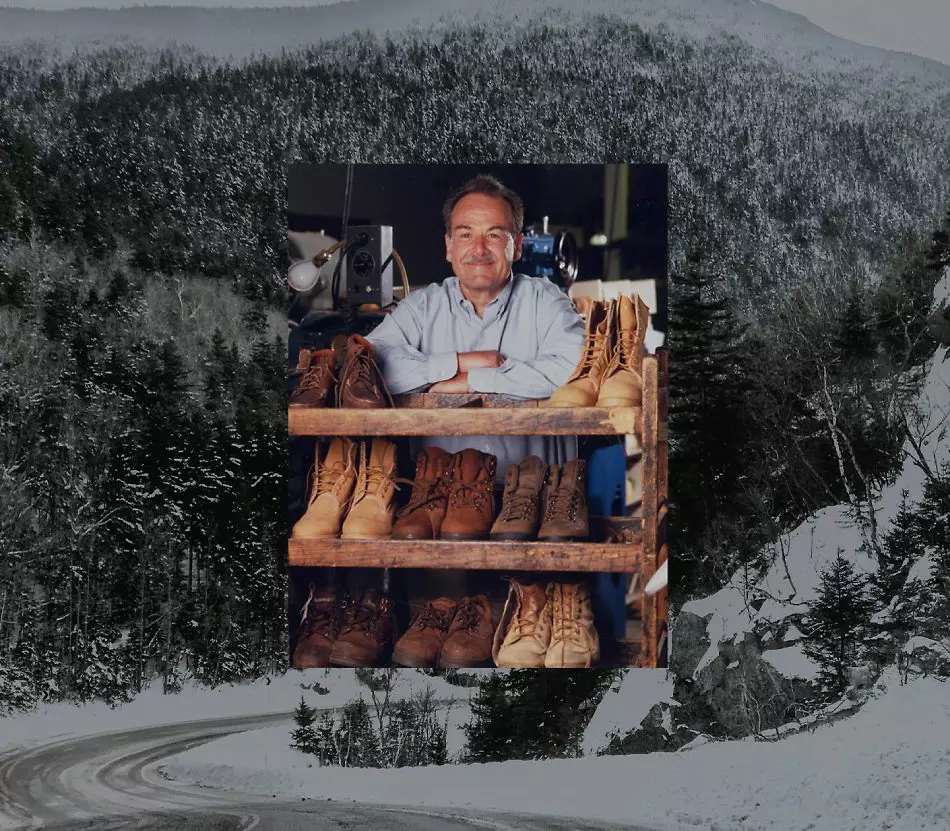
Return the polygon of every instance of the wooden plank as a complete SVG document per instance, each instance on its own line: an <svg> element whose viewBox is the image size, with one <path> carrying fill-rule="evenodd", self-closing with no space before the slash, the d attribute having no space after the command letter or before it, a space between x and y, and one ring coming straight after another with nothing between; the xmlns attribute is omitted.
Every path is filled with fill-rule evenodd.
<svg viewBox="0 0 950 831"><path fill-rule="evenodd" d="M288 434L295 436L437 436L496 435L615 435L635 432L640 418L640 408L491 408L413 409L403 408L363 410L301 407L288 409Z"/></svg>
<svg viewBox="0 0 950 831"><path fill-rule="evenodd" d="M410 393L393 397L396 408L430 409L447 408L451 409L464 408L537 408L541 402L535 399L521 399L503 395L479 393L452 394L448 393Z"/></svg>
<svg viewBox="0 0 950 831"><path fill-rule="evenodd" d="M289 539L288 544L288 565L293 566L406 568L465 569L490 570L606 572L636 572L640 569L641 547L638 543L565 543L476 541L468 542L432 541L311 539Z"/></svg>
<svg viewBox="0 0 950 831"><path fill-rule="evenodd" d="M643 553L641 575L642 585L646 584L656 571L658 550L657 539L658 501L657 487L658 469L657 461L659 416L658 385L659 367L655 356L649 355L644 358L643 366L644 378L644 405L642 414L643 474L643 489L641 515L643 523L642 530L642 541ZM658 608L656 596L647 596L644 592L641 603L642 639L638 661L640 666L656 668L659 631L657 616Z"/></svg>

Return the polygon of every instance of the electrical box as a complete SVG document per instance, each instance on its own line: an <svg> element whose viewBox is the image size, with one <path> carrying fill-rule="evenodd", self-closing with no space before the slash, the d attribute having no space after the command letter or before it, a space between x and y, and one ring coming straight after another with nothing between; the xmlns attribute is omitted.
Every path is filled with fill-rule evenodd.
<svg viewBox="0 0 950 831"><path fill-rule="evenodd" d="M393 300L393 226L373 225L369 226L352 226L347 229L346 236L347 245L344 257L345 296L348 305L355 306L373 304L383 308L391 304Z"/></svg>

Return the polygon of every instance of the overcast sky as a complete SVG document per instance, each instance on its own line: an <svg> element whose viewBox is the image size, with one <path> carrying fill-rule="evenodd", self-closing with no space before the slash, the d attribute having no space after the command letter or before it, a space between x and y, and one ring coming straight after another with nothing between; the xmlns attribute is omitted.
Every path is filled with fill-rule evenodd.
<svg viewBox="0 0 950 831"><path fill-rule="evenodd" d="M950 65L950 0L770 0L774 5L803 14L817 24L832 33L865 44L914 53L939 60ZM339 0L159 0L153 3L141 0L25 0L0 0L0 5L7 5L48 9L92 6L114 8L133 5L185 5L263 7L298 5L326 5Z"/></svg>

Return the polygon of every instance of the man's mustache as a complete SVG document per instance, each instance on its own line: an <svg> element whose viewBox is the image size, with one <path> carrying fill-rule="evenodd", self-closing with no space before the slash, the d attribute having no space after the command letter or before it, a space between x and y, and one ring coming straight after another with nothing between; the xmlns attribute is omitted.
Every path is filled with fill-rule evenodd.
<svg viewBox="0 0 950 831"><path fill-rule="evenodd" d="M494 257L490 256L483 257L470 257L463 260L464 264L493 264L495 261Z"/></svg>

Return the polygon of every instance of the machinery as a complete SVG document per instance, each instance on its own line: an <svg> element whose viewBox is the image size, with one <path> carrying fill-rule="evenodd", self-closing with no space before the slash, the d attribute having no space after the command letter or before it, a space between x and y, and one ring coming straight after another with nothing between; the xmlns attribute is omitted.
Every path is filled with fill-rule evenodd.
<svg viewBox="0 0 950 831"><path fill-rule="evenodd" d="M567 293L578 276L578 248L573 236L568 231L561 231L556 234L550 233L548 229L548 216L542 218L542 224L540 233L531 225L525 232L522 244L522 254L517 266L517 271L531 276L548 278Z"/></svg>

